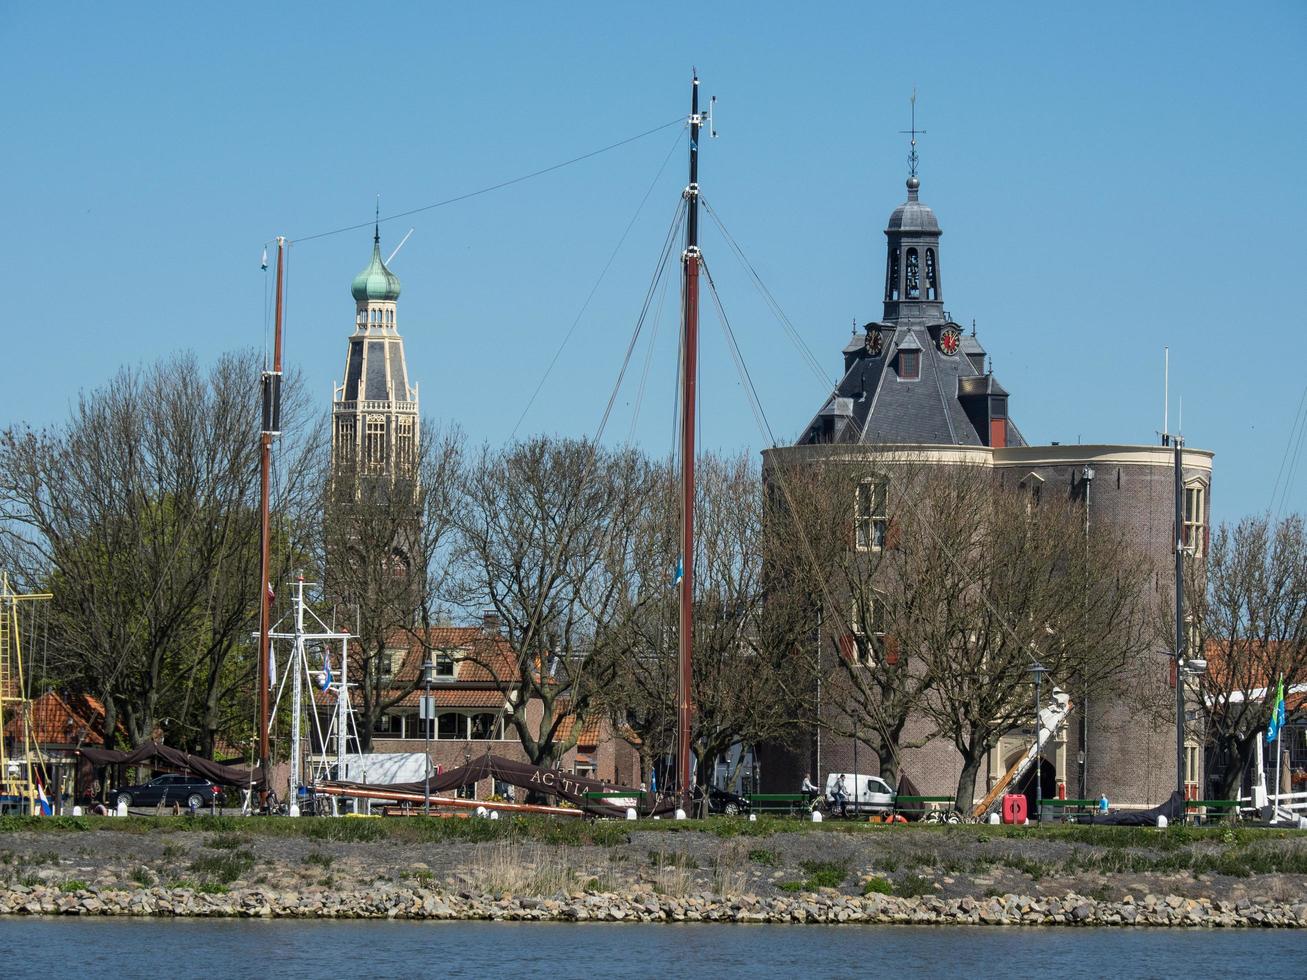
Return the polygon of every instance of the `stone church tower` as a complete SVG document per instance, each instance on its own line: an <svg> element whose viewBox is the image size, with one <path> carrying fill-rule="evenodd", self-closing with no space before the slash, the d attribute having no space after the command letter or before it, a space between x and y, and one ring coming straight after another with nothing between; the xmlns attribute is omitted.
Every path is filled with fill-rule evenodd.
<svg viewBox="0 0 1307 980"><path fill-rule="evenodd" d="M397 302L401 289L400 279L387 268L381 256L379 230L374 233L374 247L369 265L353 279L351 290L356 305L354 333L350 336L343 383L335 388L332 412L332 458L334 479L377 477L397 478L413 475L420 440L418 387L409 384L402 336L398 333Z"/></svg>

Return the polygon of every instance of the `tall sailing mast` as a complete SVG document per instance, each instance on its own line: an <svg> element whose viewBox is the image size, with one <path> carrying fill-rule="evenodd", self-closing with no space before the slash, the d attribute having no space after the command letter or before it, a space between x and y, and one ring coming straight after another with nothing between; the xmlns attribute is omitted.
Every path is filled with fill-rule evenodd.
<svg viewBox="0 0 1307 980"><path fill-rule="evenodd" d="M691 789L690 764L692 711L691 706L692 672L695 467L695 436L698 335L698 284L700 261L698 242L698 145L702 118L699 112L699 82L696 70L692 79L692 105L690 117L689 182L684 192L687 203L686 246L683 255L683 315L682 334L683 366L681 398L681 553L679 615L677 735L679 792L686 812L690 811Z"/></svg>
<svg viewBox="0 0 1307 980"><path fill-rule="evenodd" d="M269 668L271 615L270 516L271 449L273 437L280 434L280 400L282 372L282 342L283 290L285 237L278 236L277 241L277 257L275 291L274 353L272 370L262 373L262 422L260 438L261 478L260 517L261 521L259 653L257 673L258 695L258 750L259 764L265 778L264 788L260 793L261 802L266 803L266 779L269 772L270 673Z"/></svg>

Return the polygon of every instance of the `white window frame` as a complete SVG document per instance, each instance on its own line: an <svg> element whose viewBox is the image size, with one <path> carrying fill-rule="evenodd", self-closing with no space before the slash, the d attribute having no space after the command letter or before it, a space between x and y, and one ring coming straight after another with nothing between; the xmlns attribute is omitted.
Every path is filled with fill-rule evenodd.
<svg viewBox="0 0 1307 980"><path fill-rule="evenodd" d="M856 640L862 640L854 643L855 662L868 666L873 665L883 658L885 646L885 603L882 595L873 590L871 596L872 611L870 624L864 623L859 615L859 603L855 598L851 604L850 619L850 629ZM864 647L867 652L863 654Z"/></svg>
<svg viewBox="0 0 1307 980"><path fill-rule="evenodd" d="M1197 558L1204 554L1204 542L1206 527L1206 503L1207 485L1201 480L1192 480L1184 484L1183 493L1183 514L1182 535L1183 549Z"/></svg>
<svg viewBox="0 0 1307 980"><path fill-rule="evenodd" d="M856 550L865 552L883 550L888 532L888 480L879 476L864 478L859 482L855 491L854 539Z"/></svg>

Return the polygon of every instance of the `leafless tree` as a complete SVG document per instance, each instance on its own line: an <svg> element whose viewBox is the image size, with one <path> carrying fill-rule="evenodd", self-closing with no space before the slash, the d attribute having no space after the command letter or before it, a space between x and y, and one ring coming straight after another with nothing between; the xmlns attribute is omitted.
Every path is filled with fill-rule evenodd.
<svg viewBox="0 0 1307 980"><path fill-rule="evenodd" d="M248 694L253 687L248 638L258 607L257 354L226 354L208 371L190 354L179 354L150 366L124 369L102 389L81 395L68 422L41 432L15 425L0 436L0 543L5 559L54 593L51 621L51 676L45 680L100 696L106 707L106 734L112 740L120 720L133 743L161 731L170 739L208 754L218 733L237 716L248 722ZM294 378L285 385L283 419L291 452L304 452L303 404ZM278 487L277 505L292 508L299 488L292 465ZM292 527L283 526L277 556L285 562L296 547Z"/></svg>
<svg viewBox="0 0 1307 980"><path fill-rule="evenodd" d="M1207 736L1218 798L1234 798L1266 732L1277 682L1282 677L1287 688L1307 683L1307 530L1298 514L1277 522L1263 515L1220 526L1212 537L1209 554L1191 560L1187 600L1191 612L1190 657L1205 651L1209 667L1199 682L1207 710Z"/></svg>
<svg viewBox="0 0 1307 980"><path fill-rule="evenodd" d="M758 468L748 457L724 458L705 454L698 462L693 567L692 729L691 744L699 787L708 786L718 761L731 757L732 748L787 741L797 734L805 719L796 708L795 691L802 688L792 651L812 622L806 596L787 590L768 591L765 580L764 494ZM667 466L658 466L639 526L633 568L619 618L623 634L623 664L617 675L619 717L635 730L649 761L674 751L678 666L679 605L675 577L679 554L679 475Z"/></svg>
<svg viewBox="0 0 1307 980"><path fill-rule="evenodd" d="M585 722L603 709L619 659L613 645L620 640L612 626L612 614L622 594L640 502L649 482L649 466L637 452L608 450L587 441L539 437L498 450L486 448L466 470L458 514L457 596L465 611L494 611L513 653L511 665L486 655L491 647L475 647L464 655L481 663L505 697L508 719L532 764L550 768L576 743Z"/></svg>
<svg viewBox="0 0 1307 980"><path fill-rule="evenodd" d="M427 422L413 460L400 460L395 471L363 472L350 460L339 462L322 482L326 492L320 508L322 523L318 539L326 600L334 608L338 624L355 634L350 649L350 677L356 681L358 733L362 751L370 751L374 724L420 684L421 674L401 677L398 661L415 645L427 652L430 630L446 607L455 507L463 459L463 436L457 428L441 428Z"/></svg>

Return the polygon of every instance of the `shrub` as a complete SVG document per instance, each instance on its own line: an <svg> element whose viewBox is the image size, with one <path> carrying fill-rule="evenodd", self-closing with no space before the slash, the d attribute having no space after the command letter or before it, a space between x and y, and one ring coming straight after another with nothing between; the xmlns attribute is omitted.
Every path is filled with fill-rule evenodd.
<svg viewBox="0 0 1307 980"><path fill-rule="evenodd" d="M779 864L779 858L775 852L764 848L756 848L748 851L748 859L753 862L768 867L777 867Z"/></svg>
<svg viewBox="0 0 1307 980"><path fill-rule="evenodd" d="M916 897L934 893L934 888L931 880L916 874L906 874L893 884L895 894L905 897Z"/></svg>
<svg viewBox="0 0 1307 980"><path fill-rule="evenodd" d="M58 887L63 892L69 893L86 890L88 886L85 881L78 879L69 879L60 883Z"/></svg>
<svg viewBox="0 0 1307 980"><path fill-rule="evenodd" d="M894 889L892 884L888 879L878 876L873 876L864 883L863 891L863 895L880 894L888 895L893 893Z"/></svg>
<svg viewBox="0 0 1307 980"><path fill-rule="evenodd" d="M246 850L239 850L221 855L207 856L196 859L190 866L190 870L222 883L230 883L241 877L254 866L254 855Z"/></svg>
<svg viewBox="0 0 1307 980"><path fill-rule="evenodd" d="M807 884L810 890L822 887L839 888L847 878L849 871L847 864L840 862L823 861L823 862L806 861L800 863L800 867L808 874Z"/></svg>
<svg viewBox="0 0 1307 980"><path fill-rule="evenodd" d="M333 856L316 851L312 851L304 856L303 861L304 865L315 865L325 869L330 868L334 861Z"/></svg>

